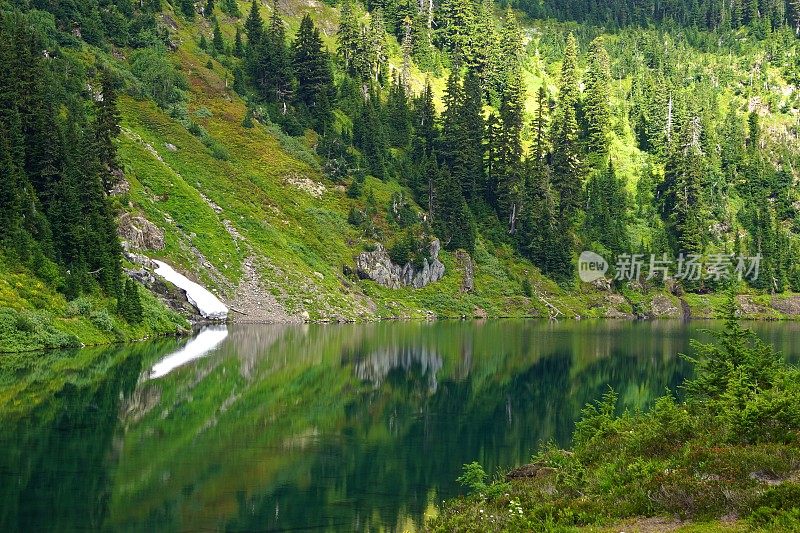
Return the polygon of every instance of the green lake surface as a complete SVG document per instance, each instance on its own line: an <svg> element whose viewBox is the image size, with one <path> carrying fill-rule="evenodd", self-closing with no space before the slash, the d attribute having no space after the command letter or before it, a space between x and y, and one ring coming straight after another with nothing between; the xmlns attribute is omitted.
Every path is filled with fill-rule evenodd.
<svg viewBox="0 0 800 533"><path fill-rule="evenodd" d="M208 327L189 339L164 339L131 345L38 354L0 355L0 531L415 531L442 500L461 493L456 479L464 463L479 460L489 472L527 462L540 444L551 440L565 447L581 408L613 386L626 408L645 408L668 388L675 390L690 368L677 354L689 351L690 338L707 339L702 328L719 328L717 323L594 321L550 323L539 321L489 321L483 322L380 323L361 325L240 325ZM750 326L792 360L800 358L800 323L757 323Z"/></svg>

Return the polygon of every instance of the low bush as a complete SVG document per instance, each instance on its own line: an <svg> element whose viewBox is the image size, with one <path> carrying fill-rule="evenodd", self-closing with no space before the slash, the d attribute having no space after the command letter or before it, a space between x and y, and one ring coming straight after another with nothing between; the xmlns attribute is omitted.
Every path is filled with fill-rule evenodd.
<svg viewBox="0 0 800 533"><path fill-rule="evenodd" d="M694 364L694 375L681 386L687 397L679 402L671 392L656 401L650 411L617 412L618 395L610 390L600 400L585 407L573 433L573 448L569 452L547 444L536 454L528 468L537 475L511 482L486 482L481 466L474 462L466 466L460 481L469 488L472 495L451 501L428 526L435 531L556 531L569 527L611 522L634 516L676 515L688 519L714 519L731 514L746 517L751 527L769 531L800 531L800 486L792 481L798 477L800 461L800 371L736 321L733 294L724 306L725 328L710 344L694 343L695 356L686 358ZM492 516L491 522L481 519L483 515Z"/></svg>

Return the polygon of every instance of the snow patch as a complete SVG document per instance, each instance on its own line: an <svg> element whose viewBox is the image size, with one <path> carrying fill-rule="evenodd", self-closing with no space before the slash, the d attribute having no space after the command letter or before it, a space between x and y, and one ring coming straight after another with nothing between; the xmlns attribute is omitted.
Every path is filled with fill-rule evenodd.
<svg viewBox="0 0 800 533"><path fill-rule="evenodd" d="M221 325L217 326L208 326L204 328L182 348L158 361L150 370L148 379L156 379L165 376L173 370L189 362L202 357L209 353L221 343L228 335L227 326Z"/></svg>
<svg viewBox="0 0 800 533"><path fill-rule="evenodd" d="M180 288L184 290L190 303L196 307L204 318L217 319L225 319L228 314L228 307L223 303L213 294L203 287L187 278L162 261L155 260L153 261L158 267L155 271L156 274Z"/></svg>

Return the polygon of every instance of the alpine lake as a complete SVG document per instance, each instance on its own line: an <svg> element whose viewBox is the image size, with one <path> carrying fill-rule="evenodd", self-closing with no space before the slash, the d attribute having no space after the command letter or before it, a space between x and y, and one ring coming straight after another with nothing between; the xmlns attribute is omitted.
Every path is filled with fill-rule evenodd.
<svg viewBox="0 0 800 533"><path fill-rule="evenodd" d="M456 481L464 464L477 460L492 474L528 461L541 444L551 441L566 447L580 410L611 387L620 394L623 409L646 408L668 389L676 392L691 368L678 354L691 352L690 339L709 340L708 330L722 327L717 322L544 321L502 320L494 321L389 322L351 325L247 325L207 326L189 338L157 340L128 345L44 353L23 364L21 354L0 355L0 531L418 531L441 502L464 491ZM792 360L800 359L800 324L763 322L748 325Z"/></svg>

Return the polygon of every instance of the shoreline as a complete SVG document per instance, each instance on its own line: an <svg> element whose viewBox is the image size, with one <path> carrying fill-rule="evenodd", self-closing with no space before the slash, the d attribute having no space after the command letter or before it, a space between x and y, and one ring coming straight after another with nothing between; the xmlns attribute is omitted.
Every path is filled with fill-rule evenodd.
<svg viewBox="0 0 800 533"><path fill-rule="evenodd" d="M138 338L100 343L84 343L79 346L66 344L61 346L20 350L0 350L0 358L16 354L46 353L61 350L74 350L141 343L152 340L171 338L190 338L199 328L216 325L279 325L296 326L312 324L321 325L370 324L380 322L432 322L441 321L480 322L502 320L528 320L557 322L562 321L572 321L577 322L586 321L597 322L601 321L620 322L644 322L677 321L686 323L719 320L715 316L703 313L686 318L675 316L646 316L642 317L632 316L563 316L553 319L539 315L506 315L488 316L442 315L384 316L371 319L357 318L344 320L327 319L249 320L234 319L220 320L205 319L199 320L188 320L190 325L185 331L150 335ZM766 316L756 313L740 313L739 319L746 322L784 322L789 323L800 322L800 315L788 314ZM789 297L800 299L800 295L792 293Z"/></svg>

